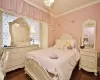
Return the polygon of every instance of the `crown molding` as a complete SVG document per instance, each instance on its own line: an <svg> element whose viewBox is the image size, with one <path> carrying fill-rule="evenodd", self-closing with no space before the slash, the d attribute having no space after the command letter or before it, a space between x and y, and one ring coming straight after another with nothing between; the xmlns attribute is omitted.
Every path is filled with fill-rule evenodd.
<svg viewBox="0 0 100 80"><path fill-rule="evenodd" d="M98 1L94 1L85 5L82 6L74 9L61 14L56 16L56 17L60 17L67 14L74 12L78 10L81 10L82 9L90 6L96 4L100 2L100 0L96 0Z"/></svg>
<svg viewBox="0 0 100 80"><path fill-rule="evenodd" d="M33 6L45 12L50 14L51 16L56 17L56 16L47 10L39 6L34 3L33 3L28 0L25 0L23 1L31 5L32 6Z"/></svg>
<svg viewBox="0 0 100 80"><path fill-rule="evenodd" d="M55 15L47 10L43 8L42 8L39 6L33 3L28 0L24 0L25 2L41 10L45 12L50 14L52 16L56 18L60 17L67 14L77 11L90 6L96 4L100 2L100 0L94 1L85 5L82 6L69 11L63 13L58 15Z"/></svg>

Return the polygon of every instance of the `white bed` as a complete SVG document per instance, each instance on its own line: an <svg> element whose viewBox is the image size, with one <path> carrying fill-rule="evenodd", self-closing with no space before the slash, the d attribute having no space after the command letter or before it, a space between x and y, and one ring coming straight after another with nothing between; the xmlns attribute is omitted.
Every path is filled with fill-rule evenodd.
<svg viewBox="0 0 100 80"><path fill-rule="evenodd" d="M78 61L80 57L80 55L77 49L71 49L73 50L65 49L67 50L60 49L54 48L56 47L51 47L51 48L40 50L32 52L29 52L26 57L26 61L25 68L26 73L30 75L33 79L38 80L69 80L71 76L72 72ZM46 71L50 73L54 75L52 78L52 79L47 78L47 79L40 78L36 78L40 75L41 76L39 73L40 73L39 70L41 70L43 73L45 70L46 75L45 73L45 77L49 76L48 75L48 73L46 73ZM59 39L63 39L68 40L73 39L72 36L68 35L70 34L66 34L64 35ZM37 67L36 65L34 68L35 63L34 64L34 60L39 63L38 66L39 66L40 64L40 68L43 67L43 69L35 69L35 67ZM54 55L58 58L56 59L51 59L52 55L53 57ZM37 71L37 75L36 73Z"/></svg>

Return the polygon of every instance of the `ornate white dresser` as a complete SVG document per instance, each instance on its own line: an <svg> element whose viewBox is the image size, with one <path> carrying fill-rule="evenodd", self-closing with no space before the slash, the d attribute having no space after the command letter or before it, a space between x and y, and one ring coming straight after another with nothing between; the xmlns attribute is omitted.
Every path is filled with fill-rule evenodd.
<svg viewBox="0 0 100 80"><path fill-rule="evenodd" d="M38 45L34 45L32 46L18 47L11 47L3 48L3 54L5 54L8 50L9 54L9 58L8 58L6 72L8 72L19 68L23 68L24 67L25 57L25 56L28 52L33 51L39 49L39 46Z"/></svg>
<svg viewBox="0 0 100 80"><path fill-rule="evenodd" d="M94 72L96 76L97 74L97 52L95 50L91 49L80 49L81 59L80 58L79 69L83 68L81 69L85 69L83 70L90 72Z"/></svg>
<svg viewBox="0 0 100 80"><path fill-rule="evenodd" d="M30 27L26 21L22 18L18 18L12 22L9 22L10 29L9 33L10 31L11 39L11 46L9 47L4 47L3 50L3 54L6 54L4 53L9 52L9 55L7 63L6 72L8 72L19 68L23 68L24 67L25 57L25 56L28 52L33 51L39 49L39 46L34 44L32 46L30 43ZM14 47L11 47L12 46Z"/></svg>
<svg viewBox="0 0 100 80"><path fill-rule="evenodd" d="M94 20L89 19L87 20L83 23L82 34L82 39L80 48L84 48L85 49L80 49L81 58L80 61L79 67L81 70L81 68L85 70L86 71L90 72L94 72L96 76L97 74L97 51L95 50L96 48L96 21Z"/></svg>

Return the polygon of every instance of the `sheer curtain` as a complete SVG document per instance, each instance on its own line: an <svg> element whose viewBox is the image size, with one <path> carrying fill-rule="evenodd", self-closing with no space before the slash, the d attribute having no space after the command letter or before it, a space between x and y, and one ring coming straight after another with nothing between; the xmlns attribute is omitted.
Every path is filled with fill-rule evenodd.
<svg viewBox="0 0 100 80"><path fill-rule="evenodd" d="M40 46L40 23L39 22L29 18L28 18L26 19L25 19L28 23L29 24L32 31L34 31L34 34L30 35L31 38L32 36L34 43L35 44L39 44Z"/></svg>
<svg viewBox="0 0 100 80"><path fill-rule="evenodd" d="M9 22L11 22L18 17L14 16L13 16L9 14L4 12L3 15L3 25L2 23L3 29L2 27L3 31L3 46L6 45L6 46L10 46L11 38L9 31Z"/></svg>

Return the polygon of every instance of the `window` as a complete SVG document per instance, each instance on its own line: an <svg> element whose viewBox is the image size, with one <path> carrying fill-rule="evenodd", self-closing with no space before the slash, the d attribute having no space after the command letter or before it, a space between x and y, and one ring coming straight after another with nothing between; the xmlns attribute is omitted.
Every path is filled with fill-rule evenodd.
<svg viewBox="0 0 100 80"><path fill-rule="evenodd" d="M13 22L13 20L17 19L17 17L9 14L7 13L3 13L3 46L6 46L4 45L8 46L12 45L10 44L11 42L11 38L9 30L9 22ZM40 26L39 22L33 20L29 18L28 18L26 19L25 19L28 23L29 24L32 31L34 31L34 34L30 34L30 36L32 39L33 42L34 40L34 44L39 44L40 46Z"/></svg>

